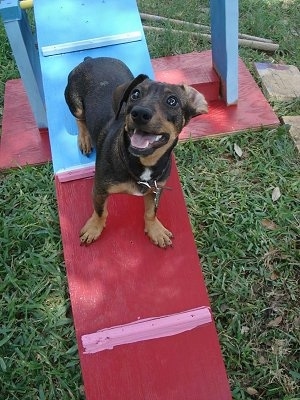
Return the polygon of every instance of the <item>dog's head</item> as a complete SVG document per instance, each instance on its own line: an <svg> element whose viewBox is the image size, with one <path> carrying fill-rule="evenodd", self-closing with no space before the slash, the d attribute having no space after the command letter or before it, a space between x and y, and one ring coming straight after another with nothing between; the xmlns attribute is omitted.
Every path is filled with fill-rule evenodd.
<svg viewBox="0 0 300 400"><path fill-rule="evenodd" d="M193 117L207 112L207 103L203 95L193 88L186 85L177 85L158 82L151 80L145 75L140 75L129 83L117 87L114 93L113 104L117 119L125 102L125 131L130 140L129 152L138 157L143 158L151 156L151 158L157 160L171 147L175 146L179 134L183 128L190 120Z"/></svg>

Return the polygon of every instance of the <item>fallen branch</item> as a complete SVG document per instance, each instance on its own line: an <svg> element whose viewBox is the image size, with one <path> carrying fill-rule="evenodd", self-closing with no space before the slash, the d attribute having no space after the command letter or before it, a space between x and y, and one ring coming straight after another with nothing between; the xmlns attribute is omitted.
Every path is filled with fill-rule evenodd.
<svg viewBox="0 0 300 400"><path fill-rule="evenodd" d="M278 44L266 42L261 42L256 40L252 40L242 39L238 38L238 44L241 46L269 52L273 52L277 50L278 50L279 46ZM193 37L202 37L210 41L211 41L211 35L209 34L197 32L192 32L181 30L173 29L169 30L174 33L178 33L191 35ZM144 25L145 32L146 30L151 31L164 32L166 28L155 27Z"/></svg>
<svg viewBox="0 0 300 400"><path fill-rule="evenodd" d="M203 25L180 20L153 15L152 14L140 13L141 19L145 21L160 22L162 21L169 22L179 25L184 25L192 27L197 29L201 29L209 33L210 33L210 27L206 25ZM272 39L268 39L250 35L239 33L238 36L240 39L244 39L252 41L257 41L267 43L273 43Z"/></svg>
<svg viewBox="0 0 300 400"><path fill-rule="evenodd" d="M176 24L185 25L193 27L199 29L199 28L205 30L210 31L210 27L205 25L202 25L194 23L183 21L175 19L158 16L150 14L140 13L141 19L147 21L161 22L162 21L170 22Z"/></svg>

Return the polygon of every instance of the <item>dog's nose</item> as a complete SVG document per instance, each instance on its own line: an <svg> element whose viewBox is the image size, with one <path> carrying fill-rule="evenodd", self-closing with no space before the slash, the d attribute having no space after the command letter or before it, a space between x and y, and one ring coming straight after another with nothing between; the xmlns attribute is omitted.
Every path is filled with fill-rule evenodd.
<svg viewBox="0 0 300 400"><path fill-rule="evenodd" d="M151 110L145 107L138 106L134 106L131 111L131 116L134 122L143 124L148 123L151 119L153 115Z"/></svg>

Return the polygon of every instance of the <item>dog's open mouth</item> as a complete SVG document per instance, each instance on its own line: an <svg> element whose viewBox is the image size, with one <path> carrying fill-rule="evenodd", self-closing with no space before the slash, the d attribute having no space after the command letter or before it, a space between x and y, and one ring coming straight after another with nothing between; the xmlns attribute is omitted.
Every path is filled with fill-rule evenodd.
<svg viewBox="0 0 300 400"><path fill-rule="evenodd" d="M134 153L138 152L140 154L152 153L155 149L163 145L168 142L169 138L169 134L157 134L146 132L136 129L131 133L129 134L130 138L131 145L130 146Z"/></svg>

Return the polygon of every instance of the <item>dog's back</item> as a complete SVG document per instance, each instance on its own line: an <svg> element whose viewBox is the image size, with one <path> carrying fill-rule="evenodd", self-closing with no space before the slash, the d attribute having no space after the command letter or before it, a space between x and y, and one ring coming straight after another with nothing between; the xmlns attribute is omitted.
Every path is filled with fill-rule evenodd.
<svg viewBox="0 0 300 400"><path fill-rule="evenodd" d="M65 91L65 97L71 112L77 119L84 119L87 123L87 127L92 137L94 143L96 143L99 134L115 116L112 106L112 95L116 87L133 79L133 75L127 66L119 60L107 57L93 58L88 57L69 74L68 80L68 84Z"/></svg>

